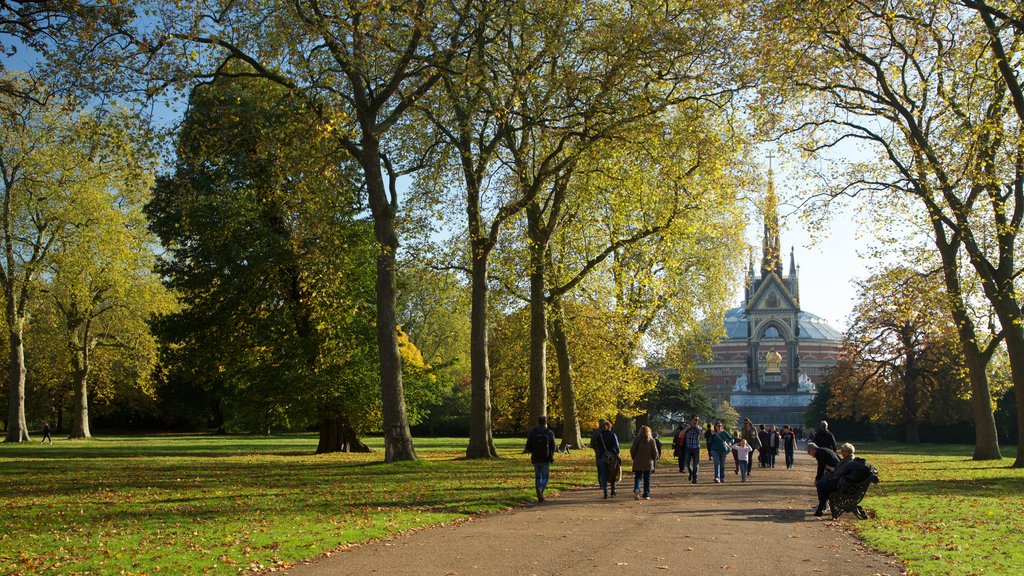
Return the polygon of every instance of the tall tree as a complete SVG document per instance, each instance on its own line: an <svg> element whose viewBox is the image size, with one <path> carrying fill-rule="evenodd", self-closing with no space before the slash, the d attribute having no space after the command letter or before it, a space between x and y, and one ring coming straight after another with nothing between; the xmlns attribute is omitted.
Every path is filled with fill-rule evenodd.
<svg viewBox="0 0 1024 576"><path fill-rule="evenodd" d="M367 449L356 434L381 425L374 356L372 243L367 222L359 220L359 191L354 168L339 163L331 125L325 125L290 92L265 79L246 77L240 64L234 77L224 77L195 90L179 137L175 173L158 181L152 202L146 208L152 227L170 252L159 268L181 297L183 310L163 318L156 326L164 339L167 362L193 380L226 389L229 410L246 427L266 430L269 425L313 420L320 426L319 452Z"/></svg>
<svg viewBox="0 0 1024 576"><path fill-rule="evenodd" d="M150 379L155 362L155 342L147 324L152 316L169 311L173 306L173 300L152 270L155 258L151 248L155 240L148 232L141 209L151 190L155 158L134 134L144 133L141 129L129 130L134 121L125 114L116 114L89 129L96 144L92 150L92 174L75 189L75 206L78 216L69 232L54 247L48 262L45 291L51 298L62 322L70 360L70 372L75 391L75 404L70 438L91 438L89 423L89 398L90 376L94 366L94 354L98 348L119 349L123 358L137 363L135 372L139 380Z"/></svg>
<svg viewBox="0 0 1024 576"><path fill-rule="evenodd" d="M326 4L314 1L200 5L185 13L174 4L164 7L163 32L153 50L166 54L171 65L197 61L189 55L198 50L214 59L215 75L231 74L225 62L245 61L252 69L244 74L260 76L278 84L302 98L330 126L340 148L358 164L371 215L377 248L376 318L386 462L415 459L404 397L401 363L396 330L396 266L399 242L395 227L396 212L399 206L398 180L421 162L408 156L411 149L398 133L408 120L410 107L434 88L447 63L460 46L463 24L447 4L425 0L409 0L387 3L364 1ZM189 71L193 74L211 73L208 69Z"/></svg>
<svg viewBox="0 0 1024 576"><path fill-rule="evenodd" d="M915 2L891 1L853 1L842 4L778 2L772 4L770 46L793 80L778 86L785 95L804 95L816 100L802 107L796 126L808 136L810 152L823 152L849 138L873 147L880 161L855 172L847 182L836 183L835 196L864 189L913 199L929 219L935 246L942 259L946 288L972 386L972 406L977 435L975 459L1000 458L983 349L967 307L959 275L961 257L970 264L1005 334L1017 400L1024 399L1024 324L1015 280L1020 274L1016 247L1024 210L1024 150L1021 139L1022 117L1015 113L1013 90L1004 72L1007 62L1020 62L1020 37L1001 27L1007 61L993 56L994 46L982 17L961 5L940 1ZM1019 455L1013 466L1024 466L1024 455ZM1018 427L1018 439L1024 443L1024 426Z"/></svg>
<svg viewBox="0 0 1024 576"><path fill-rule="evenodd" d="M0 94L0 107L7 111L0 116L0 199L2 206L0 225L4 253L0 261L0 283L4 292L5 318L9 339L9 409L6 442L29 440L25 410L25 370L24 331L38 287L38 283L55 249L77 225L88 225L89 207L79 203L89 197L95 179L104 178L105 166L96 160L103 158L103 140L97 137L96 124L88 114L74 111L78 104L72 101L52 102L45 107L31 100ZM16 85L23 85L19 79L7 75L6 80Z"/></svg>
<svg viewBox="0 0 1024 576"><path fill-rule="evenodd" d="M952 402L943 399L961 399L969 389L963 375L962 361L951 314L946 309L948 302L937 285L938 271L928 274L904 267L892 267L875 274L861 284L858 298L845 339L846 352L830 377L832 395L829 402L829 411L839 417L867 417L873 420L903 425L907 442L920 442L919 425L927 420L939 422L956 421L957 411L948 410ZM998 347L1000 339L992 339L984 353L991 355Z"/></svg>

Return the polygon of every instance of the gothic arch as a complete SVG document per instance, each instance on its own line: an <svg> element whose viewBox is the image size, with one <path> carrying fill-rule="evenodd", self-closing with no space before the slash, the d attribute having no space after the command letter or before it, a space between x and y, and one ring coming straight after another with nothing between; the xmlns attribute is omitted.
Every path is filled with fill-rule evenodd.
<svg viewBox="0 0 1024 576"><path fill-rule="evenodd" d="M756 336L753 340L754 343L760 344L764 338L765 332L771 328L775 328L779 333L782 340L787 344L791 343L795 340L789 327L775 318L768 318L756 327Z"/></svg>

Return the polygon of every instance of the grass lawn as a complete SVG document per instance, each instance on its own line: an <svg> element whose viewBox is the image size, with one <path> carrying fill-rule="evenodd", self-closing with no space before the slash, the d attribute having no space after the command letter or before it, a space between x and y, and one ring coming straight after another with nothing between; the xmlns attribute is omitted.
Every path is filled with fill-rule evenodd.
<svg viewBox="0 0 1024 576"><path fill-rule="evenodd" d="M0 505L4 528L0 535L0 575L39 574L234 574L260 571L313 557L342 545L518 505L533 500L533 475L528 456L520 453L524 440L496 440L501 458L491 461L464 461L465 439L416 439L420 461L383 465L382 444L370 442L376 453L315 456L316 435L287 435L264 438L193 436L114 437L80 441L57 441L53 446L36 444L0 444ZM549 489L557 490L595 482L590 450L557 457Z"/></svg>
<svg viewBox="0 0 1024 576"><path fill-rule="evenodd" d="M464 439L416 439L420 461L384 465L379 439L372 454L314 455L316 435L288 435L265 438L193 436L113 437L53 444L0 444L0 508L5 529L0 534L0 574L174 574L234 574L261 571L317 556L340 546L518 505L533 500L532 471L520 439L496 440L502 458L492 461L464 461ZM871 521L846 520L873 548L895 554L917 575L1015 574L1024 571L1024 470L1011 470L1013 447L1000 462L972 462L970 446L875 444L858 445L858 452L880 469L882 483L872 487L864 504L878 516ZM551 488L555 490L595 483L591 451L556 458Z"/></svg>
<svg viewBox="0 0 1024 576"><path fill-rule="evenodd" d="M1024 541L1020 536L1024 531L1024 469L1009 468L1016 454L1015 447L1003 447L1003 461L974 462L970 460L974 446L875 444L858 445L858 453L879 469L881 482L870 489L863 506L877 511L875 520L850 522L863 539L875 549L892 553L904 561L911 573L925 576L940 575L1004 575L1024 573Z"/></svg>

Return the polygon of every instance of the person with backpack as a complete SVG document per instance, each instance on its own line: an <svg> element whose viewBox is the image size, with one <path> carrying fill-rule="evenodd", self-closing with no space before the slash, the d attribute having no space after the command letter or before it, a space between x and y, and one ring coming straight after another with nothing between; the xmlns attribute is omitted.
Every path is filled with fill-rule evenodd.
<svg viewBox="0 0 1024 576"><path fill-rule="evenodd" d="M616 495L616 486L621 464L620 455L620 445L616 434L611 431L611 423L600 418L598 430L592 435L590 445L595 453L596 464L599 484L606 500L609 496L608 488L610 484L612 498Z"/></svg>
<svg viewBox="0 0 1024 576"><path fill-rule="evenodd" d="M532 430L528 435L525 452L529 452L535 472L535 488L538 502L545 502L544 493L549 480L550 466L553 461L556 448L554 432L547 427L547 416L539 416L538 421L538 426Z"/></svg>

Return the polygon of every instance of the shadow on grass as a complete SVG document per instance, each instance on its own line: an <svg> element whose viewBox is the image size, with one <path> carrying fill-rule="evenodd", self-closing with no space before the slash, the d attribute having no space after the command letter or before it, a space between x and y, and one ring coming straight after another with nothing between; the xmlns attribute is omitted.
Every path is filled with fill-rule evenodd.
<svg viewBox="0 0 1024 576"><path fill-rule="evenodd" d="M907 495L941 497L948 497L952 496L989 498L1012 497L1019 497L1024 496L1024 481L1019 477L1002 477L1000 478L934 480L898 480L884 481L877 486L878 493L886 495Z"/></svg>

